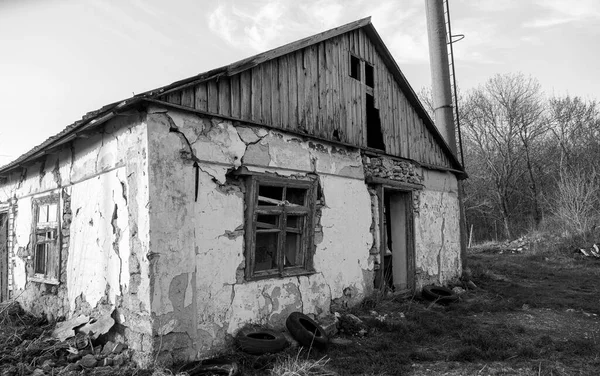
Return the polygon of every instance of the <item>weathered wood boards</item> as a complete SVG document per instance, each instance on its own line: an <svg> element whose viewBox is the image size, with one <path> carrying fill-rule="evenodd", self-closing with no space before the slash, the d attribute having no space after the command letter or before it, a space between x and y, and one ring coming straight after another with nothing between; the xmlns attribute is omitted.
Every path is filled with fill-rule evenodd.
<svg viewBox="0 0 600 376"><path fill-rule="evenodd" d="M221 76L167 94L160 98L168 102L218 114L264 124L272 127L304 133L325 139L367 148L367 95L373 95L374 105L379 112L386 153L392 155L436 166L453 168L452 162L426 125L422 115L409 100L407 94L389 68L386 59L362 27L270 59L230 76ZM351 54L361 60L359 79L350 76L349 62ZM365 80L365 64L373 66L373 89L367 86Z"/></svg>

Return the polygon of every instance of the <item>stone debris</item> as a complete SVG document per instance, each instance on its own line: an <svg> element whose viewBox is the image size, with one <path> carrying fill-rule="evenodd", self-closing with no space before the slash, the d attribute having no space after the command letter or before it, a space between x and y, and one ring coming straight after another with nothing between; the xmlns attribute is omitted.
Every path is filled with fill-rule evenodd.
<svg viewBox="0 0 600 376"><path fill-rule="evenodd" d="M58 323L52 333L52 336L56 338L60 341L64 341L69 338L75 336L75 328L76 328L90 322L90 317L83 315L76 317L69 320Z"/></svg>
<svg viewBox="0 0 600 376"><path fill-rule="evenodd" d="M92 319L78 330L79 332L90 335L91 338L95 340L101 335L108 333L115 323L114 319L109 314L100 317L99 319Z"/></svg>
<svg viewBox="0 0 600 376"><path fill-rule="evenodd" d="M91 320L84 315L59 324L55 328L44 319L35 317L22 311L18 303L14 303L11 308L0 312L1 325L0 340L0 376L30 375L70 375L81 374L106 375L131 375L140 371L131 360L132 353L125 343L117 343L109 341L94 339L94 334L106 333L110 320L100 318L88 333L93 335L74 331L80 326ZM10 328L8 335L5 328Z"/></svg>
<svg viewBox="0 0 600 376"><path fill-rule="evenodd" d="M465 293L467 291L464 288L457 286L451 289L456 295L460 295Z"/></svg>

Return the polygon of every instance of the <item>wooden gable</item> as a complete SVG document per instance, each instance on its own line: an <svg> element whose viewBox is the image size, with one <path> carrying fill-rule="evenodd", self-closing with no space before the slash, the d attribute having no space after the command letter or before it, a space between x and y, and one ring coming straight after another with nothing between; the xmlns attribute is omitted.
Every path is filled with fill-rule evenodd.
<svg viewBox="0 0 600 376"><path fill-rule="evenodd" d="M366 149L378 149L387 154L416 161L422 164L460 170L462 168L443 140L371 24L368 18L279 48L197 77L193 80L172 85L156 99L208 113L255 123L282 130L287 130ZM373 140L380 127L382 140Z"/></svg>

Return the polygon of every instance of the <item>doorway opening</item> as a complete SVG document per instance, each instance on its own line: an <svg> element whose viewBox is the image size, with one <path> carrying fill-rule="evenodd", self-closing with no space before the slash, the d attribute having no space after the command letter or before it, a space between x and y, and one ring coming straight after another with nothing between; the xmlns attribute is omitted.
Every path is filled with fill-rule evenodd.
<svg viewBox="0 0 600 376"><path fill-rule="evenodd" d="M8 300L8 233L8 212L0 212L0 302Z"/></svg>
<svg viewBox="0 0 600 376"><path fill-rule="evenodd" d="M381 189L380 206L381 229L380 260L380 277L375 279L376 288L394 292L404 292L414 289L414 256L411 196L411 192L392 189Z"/></svg>

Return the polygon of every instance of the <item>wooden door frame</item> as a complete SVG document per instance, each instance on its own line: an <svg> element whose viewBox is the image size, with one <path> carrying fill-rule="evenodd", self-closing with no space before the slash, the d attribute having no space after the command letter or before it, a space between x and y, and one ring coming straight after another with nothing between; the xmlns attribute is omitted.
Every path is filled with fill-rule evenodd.
<svg viewBox="0 0 600 376"><path fill-rule="evenodd" d="M379 246L380 264L379 263L378 277L381 282L379 289L383 291L386 285L384 282L385 258L385 254L387 246L387 228L385 224L385 192L388 191L407 194L406 212L407 240L406 238L407 256L407 281L408 291L414 291L416 279L415 268L415 250L414 221L413 196L414 188L395 184L378 184L376 188L376 193L378 198L380 242Z"/></svg>

